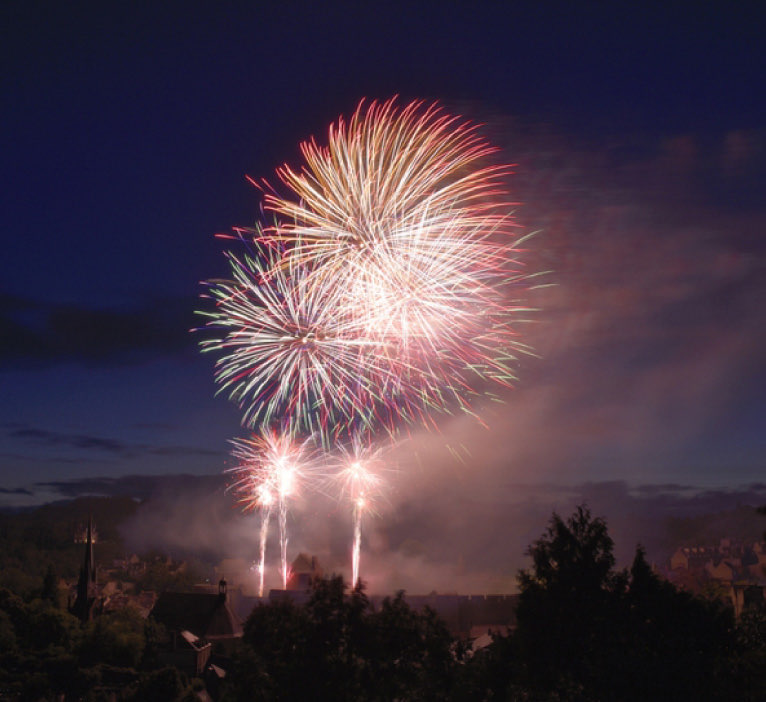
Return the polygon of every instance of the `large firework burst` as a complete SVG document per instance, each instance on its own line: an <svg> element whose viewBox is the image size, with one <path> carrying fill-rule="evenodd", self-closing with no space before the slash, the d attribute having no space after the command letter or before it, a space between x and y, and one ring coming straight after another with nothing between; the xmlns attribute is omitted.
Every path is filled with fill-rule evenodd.
<svg viewBox="0 0 766 702"><path fill-rule="evenodd" d="M471 397L484 389L485 380L506 384L512 380L516 352L527 350L514 331L526 308L510 301L509 289L522 278L516 259L518 248L508 198L502 184L509 168L485 163L495 149L479 136L476 126L416 101L401 109L393 102L361 104L348 123L341 118L330 128L328 146L319 146L313 139L301 145L305 163L299 171L285 165L277 172L290 197L266 192L266 205L276 217L273 226L253 229L253 253L242 258L229 254L233 280L209 283L217 307L208 314L208 326L226 332L202 343L203 349L224 352L216 367L216 380L244 410L244 423L262 428L285 421L291 433L318 432L326 446L363 425L370 433L381 427L393 431L400 421L430 424L433 411L470 410Z"/></svg>

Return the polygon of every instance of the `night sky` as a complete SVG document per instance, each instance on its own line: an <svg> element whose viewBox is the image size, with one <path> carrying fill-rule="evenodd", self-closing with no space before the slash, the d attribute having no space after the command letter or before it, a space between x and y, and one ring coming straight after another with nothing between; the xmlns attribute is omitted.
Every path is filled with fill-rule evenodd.
<svg viewBox="0 0 766 702"><path fill-rule="evenodd" d="M508 187L521 204L516 219L533 236L527 262L531 270L550 270L554 287L529 294L540 311L524 332L540 358L524 359L506 403L481 409L488 430L468 417L441 420L442 434L415 434L395 451L401 477L388 519L407 529L444 509L491 514L498 504L527 499L531 486L618 485L622 495L697 494L704 490L761 492L766 446L766 266L766 114L764 24L754 3L675 4L650 9L581 3L278 3L278 9L259 3L5 3L0 10L2 75L0 351L0 505L25 505L101 489L138 475L218 475L227 464L228 439L241 434L238 409L214 393L211 357L199 355L193 333L201 281L227 272L218 233L255 223L261 200L244 176L271 178L281 163L299 164L298 143L314 134L321 142L331 121L352 111L361 98L425 98L485 125L484 133L516 167ZM461 447L465 463L454 460L444 444Z"/></svg>

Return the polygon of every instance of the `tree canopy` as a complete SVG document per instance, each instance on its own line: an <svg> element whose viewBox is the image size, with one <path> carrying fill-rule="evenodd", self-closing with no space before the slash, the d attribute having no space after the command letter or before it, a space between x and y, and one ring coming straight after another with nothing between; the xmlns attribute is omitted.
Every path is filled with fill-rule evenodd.
<svg viewBox="0 0 766 702"><path fill-rule="evenodd" d="M243 644L225 689L224 700L264 700L329 699L340 700L447 699L455 672L456 661L452 638L444 623L429 608L419 613L408 606L401 591L395 598L387 598L376 611L361 587L347 593L341 576L325 580L315 580L309 602L302 607L287 599L256 607L245 624Z"/></svg>

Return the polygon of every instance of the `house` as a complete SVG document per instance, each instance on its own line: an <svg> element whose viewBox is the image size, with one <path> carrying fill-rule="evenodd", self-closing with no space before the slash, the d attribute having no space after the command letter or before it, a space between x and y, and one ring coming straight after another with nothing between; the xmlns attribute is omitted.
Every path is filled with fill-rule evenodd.
<svg viewBox="0 0 766 702"><path fill-rule="evenodd" d="M272 603L287 598L299 605L307 604L311 596L311 584L313 579L322 577L323 571L317 558L300 552L288 571L287 587L283 589L270 589L268 597L268 601Z"/></svg>
<svg viewBox="0 0 766 702"><path fill-rule="evenodd" d="M287 590L300 591L309 590L313 579L322 577L323 572L318 560L315 556L310 556L304 553L299 553L291 566L287 583Z"/></svg>
<svg viewBox="0 0 766 702"><path fill-rule="evenodd" d="M766 607L766 587L755 585L731 585L730 595L737 619L744 611L750 609L754 609L763 611Z"/></svg>
<svg viewBox="0 0 766 702"><path fill-rule="evenodd" d="M713 559L705 563L705 570L712 579L731 582L738 578L738 562L736 558L729 560L721 560L716 563Z"/></svg>
<svg viewBox="0 0 766 702"><path fill-rule="evenodd" d="M686 570L698 570L704 568L706 562L712 559L715 555L714 549L702 547L683 547L677 549L670 559L670 566L671 570L681 569Z"/></svg>
<svg viewBox="0 0 766 702"><path fill-rule="evenodd" d="M191 677L198 677L202 676L212 655L212 643L206 641L187 630L181 630L173 641L173 646L160 651L159 658L164 665L172 665Z"/></svg>
<svg viewBox="0 0 766 702"><path fill-rule="evenodd" d="M166 653L173 653L180 650L194 651L195 661L205 656L204 645L211 644L213 648L229 653L243 633L241 622L227 602L227 585L225 580L220 580L218 593L190 593L162 592L151 611L149 616L166 627L171 635ZM174 656L169 656L167 660L169 664Z"/></svg>

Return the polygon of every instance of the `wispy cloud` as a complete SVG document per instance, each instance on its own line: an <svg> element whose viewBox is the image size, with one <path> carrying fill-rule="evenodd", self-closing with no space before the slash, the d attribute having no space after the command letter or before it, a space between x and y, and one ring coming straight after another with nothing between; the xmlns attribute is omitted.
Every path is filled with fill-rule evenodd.
<svg viewBox="0 0 766 702"><path fill-rule="evenodd" d="M128 496L143 500L160 495L186 492L195 489L206 490L210 489L214 491L225 485L224 479L221 475L204 476L181 474L170 474L166 475L130 475L118 477L97 477L54 481L36 482L33 488L56 492L64 497L72 498L88 495L115 496Z"/></svg>
<svg viewBox="0 0 766 702"><path fill-rule="evenodd" d="M134 448L123 442L114 439L76 434L67 434L29 427L16 429L9 432L11 438L24 440L28 443L46 446L61 446L78 449L102 451L108 453L122 455L130 455Z"/></svg>
<svg viewBox="0 0 766 702"><path fill-rule="evenodd" d="M15 488L11 489L5 488L0 487L0 494L5 495L19 495L32 496L33 492L25 488Z"/></svg>
<svg viewBox="0 0 766 702"><path fill-rule="evenodd" d="M192 302L185 299L167 299L144 302L128 307L98 308L54 303L0 293L0 362L11 367L42 367L64 362L76 362L100 365L120 365L139 362L148 357L171 354L193 347L194 343L186 331L193 325Z"/></svg>
<svg viewBox="0 0 766 702"><path fill-rule="evenodd" d="M6 435L9 439L21 442L28 446L75 450L97 455L124 458L134 458L144 455L172 457L205 456L221 456L220 452L191 446L171 445L155 445L138 442L133 442L107 437L53 431L19 424L6 424ZM80 460L79 458L69 459L65 456L57 456L56 460Z"/></svg>

